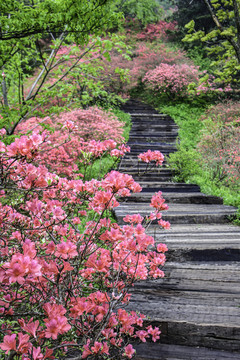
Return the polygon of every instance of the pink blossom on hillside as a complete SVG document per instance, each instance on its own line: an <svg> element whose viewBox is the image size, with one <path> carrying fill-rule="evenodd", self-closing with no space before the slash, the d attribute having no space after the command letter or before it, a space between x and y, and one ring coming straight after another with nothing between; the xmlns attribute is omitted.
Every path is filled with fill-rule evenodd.
<svg viewBox="0 0 240 360"><path fill-rule="evenodd" d="M239 189L240 179L240 168L239 164L240 156L240 149L239 145L240 141L240 129L238 125L240 120L240 109L239 102L235 102L227 102L212 106L200 120L204 122L205 126L199 143L197 149L202 156L202 165L211 173L215 180L217 179L227 186L237 190Z"/></svg>
<svg viewBox="0 0 240 360"><path fill-rule="evenodd" d="M99 74L104 83L107 88L116 93L126 96L129 90L137 85L139 80L143 78L146 72L146 69L150 70L155 68L162 63L171 64L176 64L189 62L183 51L179 50L169 50L164 43L158 43L151 46L148 42L142 41L137 43L133 51L132 57L129 59L123 58L121 54L115 53L111 54L111 62L105 61L103 62L102 69ZM116 72L116 68L122 69L128 73L129 79L128 80L120 75L121 72Z"/></svg>
<svg viewBox="0 0 240 360"><path fill-rule="evenodd" d="M3 343L0 344L1 349L7 352L5 353L7 354L12 350L16 350L16 334L11 334L13 335L5 335L3 341L4 339Z"/></svg>
<svg viewBox="0 0 240 360"><path fill-rule="evenodd" d="M156 327L153 329L151 325L147 327L148 330L148 334L152 335L152 339L155 343L160 337L161 331L158 330L160 329Z"/></svg>
<svg viewBox="0 0 240 360"><path fill-rule="evenodd" d="M141 33L137 34L137 39L141 40L150 41L160 39L167 39L168 37L168 33L169 31L176 32L177 30L177 22L167 22L163 20L162 20L155 24L148 24L144 30Z"/></svg>
<svg viewBox="0 0 240 360"><path fill-rule="evenodd" d="M170 97L177 95L180 96L186 96L188 93L188 87L190 83L198 83L199 79L199 71L197 67L185 64L177 65L169 65L164 63L154 69L147 72L143 79L143 81L149 89L153 90L157 94L164 93Z"/></svg>
<svg viewBox="0 0 240 360"><path fill-rule="evenodd" d="M165 202L165 200L162 196L162 192L160 191L157 193L156 193L152 196L150 206L153 207L159 211L168 210L168 206Z"/></svg>
<svg viewBox="0 0 240 360"><path fill-rule="evenodd" d="M135 351L132 345L130 344L126 346L124 350L125 350L124 354L122 354L129 358L131 359L135 352Z"/></svg>
<svg viewBox="0 0 240 360"><path fill-rule="evenodd" d="M36 131L43 129L39 124L43 121L43 125L47 125L54 129L53 133L49 135L48 139L39 155L40 162L49 168L59 173L69 176L74 172L78 171L77 162L90 161L89 153L96 157L98 157L106 151L111 151L115 150L114 156L119 156L129 149L122 146L119 151L116 148L117 144L123 142L123 124L119 122L116 116L97 107L93 107L86 110L80 109L69 112L61 113L58 117L41 119L33 117L18 125L17 130L21 133L34 129L35 133L31 136L29 141L26 137L21 137L21 141L17 139L8 148L9 155L13 156L19 153L28 157L32 156L28 149L32 147L32 143L37 144L40 140L43 141L43 134L41 137Z"/></svg>

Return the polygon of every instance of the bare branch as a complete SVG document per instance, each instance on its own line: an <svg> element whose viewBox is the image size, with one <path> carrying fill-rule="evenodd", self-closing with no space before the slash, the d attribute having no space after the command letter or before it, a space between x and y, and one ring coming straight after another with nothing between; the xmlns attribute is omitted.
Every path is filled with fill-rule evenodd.
<svg viewBox="0 0 240 360"><path fill-rule="evenodd" d="M47 67L52 59L54 55L58 51L59 47L58 48L57 50L56 48L52 50L50 55L46 62L45 64L44 62L44 66L42 70L38 76L37 77L28 94L26 98L26 100L28 100L32 97L32 93L34 90L39 80L42 76L44 73L44 72L48 73L49 72L47 68ZM65 35L65 32L64 32L60 35L59 39L62 43L62 41ZM38 92L40 88L38 88L37 92Z"/></svg>
<svg viewBox="0 0 240 360"><path fill-rule="evenodd" d="M2 86L3 98L4 104L8 109L9 107L9 106L7 94L7 89L5 77L3 75Z"/></svg>
<svg viewBox="0 0 240 360"><path fill-rule="evenodd" d="M240 21L239 10L239 6L236 0L233 0L233 4L235 19L236 26L237 32L237 41L239 49L240 49Z"/></svg>

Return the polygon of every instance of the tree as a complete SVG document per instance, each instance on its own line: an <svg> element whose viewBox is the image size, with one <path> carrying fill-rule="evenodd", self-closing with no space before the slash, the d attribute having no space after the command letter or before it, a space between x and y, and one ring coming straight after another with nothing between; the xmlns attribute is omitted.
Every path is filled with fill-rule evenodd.
<svg viewBox="0 0 240 360"><path fill-rule="evenodd" d="M0 4L0 21L1 25L0 34L0 63L2 88L0 93L2 105L1 114L3 118L2 124L7 130L9 135L13 133L18 123L31 115L32 110L36 109L43 105L46 100L60 94L65 96L71 86L71 82L63 84L63 80L82 62L87 55L86 63L82 65L83 71L79 71L78 78L82 77L82 73L92 76L89 64L93 58L96 70L96 60L104 56L109 58L108 52L113 48L113 41L109 38L102 39L98 36L111 28L120 16L113 9L112 0L69 1L61 0L34 0L30 3L24 0L10 0L9 2ZM29 85L29 75L33 75L38 65L41 70L36 74L34 81ZM118 47L124 44L113 36ZM63 88L58 87L62 82ZM86 87L80 85L81 90ZM51 83L46 86L47 81ZM70 43L74 45L69 47Z"/></svg>
<svg viewBox="0 0 240 360"><path fill-rule="evenodd" d="M176 20L180 29L185 32L184 28L187 23L193 19L194 19L195 23L195 28L196 30L200 30L209 31L213 26L214 25L210 15L203 1L203 0L198 1L184 0L176 0L175 3L177 7L177 11L173 14L174 20Z"/></svg>
<svg viewBox="0 0 240 360"><path fill-rule="evenodd" d="M0 40L18 39L36 35L45 36L52 33L59 34L64 31L75 35L75 41L84 41L91 34L108 27L108 29L116 14L110 11L112 1L108 0L83 0L79 1L69 0L68 1L62 0L30 0L10 0L0 4L0 21L1 25L0 34Z"/></svg>
<svg viewBox="0 0 240 360"><path fill-rule="evenodd" d="M162 10L160 6L156 0L138 0L140 1L132 0L117 0L115 3L118 11L123 13L124 17L130 19L134 19L138 20L143 27L148 24L156 22L161 18L162 14Z"/></svg>
<svg viewBox="0 0 240 360"><path fill-rule="evenodd" d="M228 0L224 1L218 0L203 0L208 10L215 25L214 29L208 32L203 30L195 31L195 21L191 20L186 26L188 30L188 35L186 35L183 41L191 42L199 39L203 42L207 43L208 47L207 47L209 54L213 54L215 56L215 60L211 64L217 67L216 73L220 82L227 81L237 80L239 76L240 66L240 17L239 13L240 7L240 0Z"/></svg>

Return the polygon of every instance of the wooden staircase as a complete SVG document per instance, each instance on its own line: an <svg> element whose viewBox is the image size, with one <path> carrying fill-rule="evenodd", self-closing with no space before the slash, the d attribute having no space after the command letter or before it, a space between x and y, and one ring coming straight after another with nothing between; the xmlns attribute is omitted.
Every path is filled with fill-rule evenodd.
<svg viewBox="0 0 240 360"><path fill-rule="evenodd" d="M124 199L120 206L114 211L119 224L124 224L123 219L126 214L139 213L144 216L151 212L149 205L152 195L160 189L169 206L169 210L163 212L163 219L170 221L171 227L170 231L162 230L153 223L147 232L154 236L157 243L165 242L169 248L165 270L166 277L159 280L140 282L135 287L129 309L139 310L150 318L151 322L160 327L162 332L160 342L156 344L152 343L137 345L138 351L137 359L142 360L165 359L178 360L182 359L189 360L205 360L240 359L240 228L229 223L229 217L234 215L236 209L230 206L223 205L222 200L214 196L208 196L202 193L197 185L173 182L174 171L168 168L165 162L160 170L154 170L148 174L141 177L137 173L145 166L137 160L137 155L148 150L160 150L165 156L176 150L177 132L177 126L169 116L160 114L149 106L134 100L129 100L124 106L124 110L131 114L133 124L128 142L131 147L131 152L125 156L119 167L119 171L126 172L133 175L134 179L139 182L143 189L142 193L133 195L129 198Z"/></svg>

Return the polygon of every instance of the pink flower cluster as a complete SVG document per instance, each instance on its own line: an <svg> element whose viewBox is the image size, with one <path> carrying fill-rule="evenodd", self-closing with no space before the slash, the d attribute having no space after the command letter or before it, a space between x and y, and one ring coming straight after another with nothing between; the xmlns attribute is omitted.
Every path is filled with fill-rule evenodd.
<svg viewBox="0 0 240 360"><path fill-rule="evenodd" d="M199 73L199 82L200 83L196 84L196 88L194 89L195 95L199 96L210 95L218 95L218 98L221 94L226 93L232 91L231 85L227 84L223 84L221 88L215 81L216 79L214 75L209 74L208 75L206 71L201 72L203 73Z"/></svg>
<svg viewBox="0 0 240 360"><path fill-rule="evenodd" d="M111 53L111 62L103 61L102 68L99 73L101 78L108 89L124 97L128 94L129 90L137 85L138 81L142 79L146 72L146 69L150 70L155 68L162 63L171 64L181 63L187 61L184 52L180 50L173 51L167 48L164 43L158 43L151 46L148 42L141 41L136 44L133 51L133 55L131 59L126 59L121 54ZM128 73L128 78L121 75L124 70ZM116 72L116 67L120 67L123 71Z"/></svg>
<svg viewBox="0 0 240 360"><path fill-rule="evenodd" d="M163 20L162 20L155 24L148 24L144 30L140 33L137 34L137 39L147 41L162 39L164 38L166 40L168 37L168 33L171 32L176 32L177 30L177 22L167 22Z"/></svg>
<svg viewBox="0 0 240 360"><path fill-rule="evenodd" d="M143 81L147 86L150 89L159 94L164 93L169 97L180 96L186 96L188 93L188 86L192 83L198 83L199 79L199 73L198 68L192 65L183 64L179 65L169 65L163 63L154 69L147 72L143 79Z"/></svg>
<svg viewBox="0 0 240 360"><path fill-rule="evenodd" d="M148 150L147 152L139 154L138 157L141 161L148 163L150 163L152 161L156 162L157 167L162 165L164 160L164 156L160 151L156 150L154 151Z"/></svg>
<svg viewBox="0 0 240 360"><path fill-rule="evenodd" d="M164 228L164 229L168 229L170 228L170 224L168 221L164 221L162 218L162 215L160 211L168 210L169 207L168 206L165 202L165 200L162 196L162 192L160 190L159 192L152 196L151 202L150 205L152 207L155 209L155 212L151 213L150 216L150 220L153 220L158 219L158 224Z"/></svg>
<svg viewBox="0 0 240 360"><path fill-rule="evenodd" d="M239 190L240 174L240 150L239 146L240 140L240 129L238 125L240 117L240 110L238 102L229 102L227 103L219 104L212 107L202 116L201 120L204 124L204 130L198 144L198 150L202 157L202 163L211 175L213 179L219 181L223 184L235 190Z"/></svg>
<svg viewBox="0 0 240 360"><path fill-rule="evenodd" d="M22 136L9 145L1 145L2 150L0 154L2 187L0 209L1 252L0 285L1 298L0 305L0 315L7 321L1 324L0 348L13 359L32 360L54 359L67 352L71 346L80 351L82 358L97 356L100 360L117 353L118 357L131 359L135 352L128 339L138 339L145 341L149 337L154 341L159 340L160 330L151 326L144 329L144 315L126 311L123 307L130 301L129 289L134 282L151 278L160 278L164 276L162 268L166 260L165 253L167 249L163 244L156 245L153 237L146 234L141 217L138 215L127 218L127 222L123 227L111 221L108 214L111 209L117 206L119 197L128 196L133 192L140 192L141 188L130 175L113 171L106 175L104 179L85 181L81 179L65 178L50 172L42 165L37 166L39 154L50 139L47 135L36 132L32 135ZM168 209L160 193L154 195L151 204L157 212ZM94 153L101 157L101 147L97 141L88 143ZM110 140L104 144L110 151L114 150L114 141ZM71 122L67 126L71 131Z"/></svg>
<svg viewBox="0 0 240 360"><path fill-rule="evenodd" d="M38 161L49 168L50 170L62 175L72 176L73 171L78 174L79 170L78 164L83 163L87 164L107 152L112 154L112 156L121 156L126 151L130 150L122 144L118 150L117 145L123 142L122 134L123 130L122 123L118 121L116 116L100 109L95 106L86 110L79 109L70 112L62 113L57 117L51 119L48 117L42 120L34 117L18 125L17 130L21 133L27 132L32 129L41 131L42 127L39 124L43 123L44 126L49 126L55 131L49 135L48 140L39 153ZM17 143L13 143L15 148L11 151L17 151ZM37 140L35 139L35 146ZM25 146L32 146L29 144Z"/></svg>

